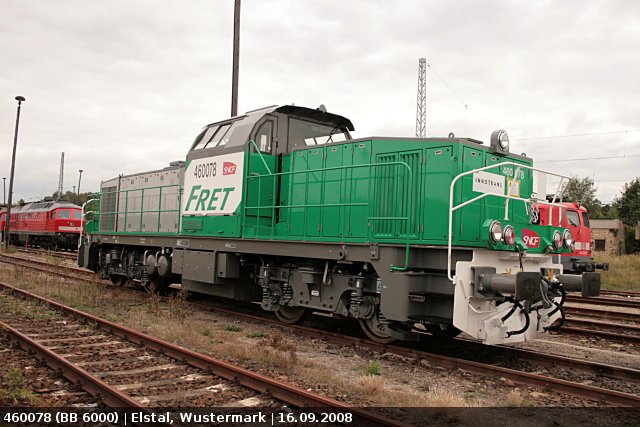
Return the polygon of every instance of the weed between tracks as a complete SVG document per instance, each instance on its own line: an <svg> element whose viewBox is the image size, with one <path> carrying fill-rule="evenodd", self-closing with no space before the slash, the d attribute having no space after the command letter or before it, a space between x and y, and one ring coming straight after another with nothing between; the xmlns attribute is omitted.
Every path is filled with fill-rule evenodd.
<svg viewBox="0 0 640 427"><path fill-rule="evenodd" d="M0 404L10 406L27 403L32 404L36 404L39 400L37 395L25 388L24 383L24 378L21 370L17 368L11 368L2 378L2 382L0 385Z"/></svg>

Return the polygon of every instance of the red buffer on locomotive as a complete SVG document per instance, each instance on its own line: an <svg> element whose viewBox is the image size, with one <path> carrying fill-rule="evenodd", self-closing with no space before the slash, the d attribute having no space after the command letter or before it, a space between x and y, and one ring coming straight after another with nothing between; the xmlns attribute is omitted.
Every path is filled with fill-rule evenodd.
<svg viewBox="0 0 640 427"><path fill-rule="evenodd" d="M19 207L12 208L10 226L10 243L15 245L36 246L48 249L77 249L78 238L82 230L82 211L81 207L70 202L62 201L46 202L28 203ZM0 228L3 240L5 227L6 211L0 214Z"/></svg>
<svg viewBox="0 0 640 427"><path fill-rule="evenodd" d="M594 261L592 255L593 246L592 233L590 226L589 214L586 208L577 202L562 202L566 209L543 205L536 206L539 212L538 217L540 225L547 225L560 226L569 229L573 235L574 241L571 253L557 255L563 266L564 273L573 273L578 274L584 272L592 272L597 269L608 270L608 263L596 264ZM548 213L551 209L551 215Z"/></svg>

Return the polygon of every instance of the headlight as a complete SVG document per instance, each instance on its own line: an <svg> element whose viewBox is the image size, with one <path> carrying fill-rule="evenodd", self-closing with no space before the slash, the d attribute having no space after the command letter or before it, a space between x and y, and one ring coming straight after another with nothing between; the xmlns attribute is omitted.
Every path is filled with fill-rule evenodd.
<svg viewBox="0 0 640 427"><path fill-rule="evenodd" d="M573 246L572 245L574 242L572 234L570 230L565 230L564 234L563 235L564 244L565 248L569 249Z"/></svg>
<svg viewBox="0 0 640 427"><path fill-rule="evenodd" d="M492 133L490 143L490 147L495 150L507 153L509 150L509 138L507 132L503 130L497 130Z"/></svg>
<svg viewBox="0 0 640 427"><path fill-rule="evenodd" d="M505 132L501 132L503 133L500 133L498 142L501 149L505 151L509 149L509 138L507 133Z"/></svg>
<svg viewBox="0 0 640 427"><path fill-rule="evenodd" d="M500 243L502 239L503 231L502 226L500 222L496 220L491 223L490 228L490 237L491 241L495 244L499 244Z"/></svg>
<svg viewBox="0 0 640 427"><path fill-rule="evenodd" d="M510 225L509 225L504 228L503 235L504 242L509 246L513 246L515 243L516 238L516 234L514 228Z"/></svg>
<svg viewBox="0 0 640 427"><path fill-rule="evenodd" d="M553 243L556 250L560 250L563 246L563 238L561 233L559 232L561 231L556 230L553 235Z"/></svg>

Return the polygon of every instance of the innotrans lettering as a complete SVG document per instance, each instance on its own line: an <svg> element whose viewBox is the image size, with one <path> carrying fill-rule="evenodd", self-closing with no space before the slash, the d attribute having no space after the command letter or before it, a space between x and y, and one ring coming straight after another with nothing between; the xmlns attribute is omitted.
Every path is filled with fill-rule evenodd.
<svg viewBox="0 0 640 427"><path fill-rule="evenodd" d="M480 184L493 186L499 188L504 188L504 182L495 181L491 179L479 177L475 176L476 183Z"/></svg>

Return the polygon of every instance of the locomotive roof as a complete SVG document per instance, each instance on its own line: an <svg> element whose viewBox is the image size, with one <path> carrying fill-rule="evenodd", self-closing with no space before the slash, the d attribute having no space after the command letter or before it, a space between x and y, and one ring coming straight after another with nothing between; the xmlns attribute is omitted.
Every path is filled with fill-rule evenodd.
<svg viewBox="0 0 640 427"><path fill-rule="evenodd" d="M265 115L274 112L278 112L294 116L297 116L320 122L333 124L334 126L345 127L350 131L354 131L354 126L350 120L343 116L327 112L320 108L316 109L292 105L285 105L281 106L274 105L249 111L242 115L236 116L226 120L211 123L205 127L242 121L244 125L254 124Z"/></svg>
<svg viewBox="0 0 640 427"><path fill-rule="evenodd" d="M472 147L486 150L490 150L490 146L484 145L483 141L467 137L431 137L427 138L413 137L400 137L378 136L369 136L350 140L332 143L332 145L337 145L365 141L377 140L378 141L404 141L409 143L416 142L422 143L426 142L440 145L444 142L450 143L467 145ZM507 157L531 161L533 159L525 155L525 153L517 154L510 152L503 155ZM294 148L294 151L308 149L313 147L306 146Z"/></svg>
<svg viewBox="0 0 640 427"><path fill-rule="evenodd" d="M23 206L12 209L12 212L37 212L50 211L59 208L74 208L81 209L81 207L77 205L67 201L49 201L45 202L35 202L27 203Z"/></svg>
<svg viewBox="0 0 640 427"><path fill-rule="evenodd" d="M203 131L198 135L191 146L190 151L193 151L203 134L210 128L219 126L221 129L228 124L228 131L225 130L224 139L226 147L242 146L247 143L249 136L254 128L260 121L265 116L272 113L281 113L292 117L296 117L326 125L332 125L337 129L343 128L353 132L354 127L351 121L346 117L331 113L328 113L324 107L316 109L292 105L273 106L263 108L246 112L245 114L220 121L211 123L204 127Z"/></svg>

